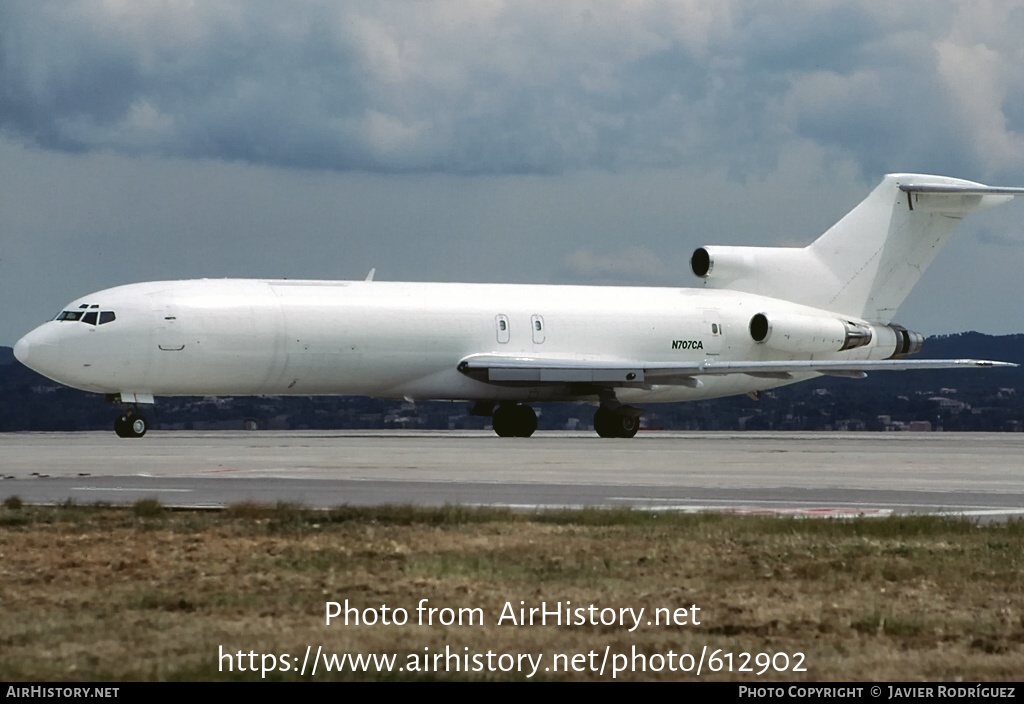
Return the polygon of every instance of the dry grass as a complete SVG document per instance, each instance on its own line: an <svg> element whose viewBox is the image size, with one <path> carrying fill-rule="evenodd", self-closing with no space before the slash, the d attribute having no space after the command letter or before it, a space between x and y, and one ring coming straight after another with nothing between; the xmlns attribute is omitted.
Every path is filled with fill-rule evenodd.
<svg viewBox="0 0 1024 704"><path fill-rule="evenodd" d="M685 515L599 510L523 515L489 509L341 508L325 513L292 506L236 506L222 512L171 512L150 500L131 507L30 507L11 502L0 510L0 680L260 679L260 673L221 671L218 651L304 655L307 645L335 653L398 653L402 665L410 653L544 653L539 679L611 679L611 672L545 672L555 654L599 653L647 653L734 653L733 671L702 672L700 679L771 680L1016 680L1024 665L1024 523L978 524L924 517L845 521ZM620 626L496 625L505 603L568 602L578 606L646 608L643 624L632 633ZM361 609L407 608L409 625L325 626L325 602L346 600ZM324 673L322 664L315 679L526 679L520 672ZM737 673L742 653L805 653L806 672ZM485 616L484 625L417 625L415 608L422 598L434 607L479 608ZM698 605L700 625L647 626L648 615L657 607L681 608ZM696 679L696 674L665 670L618 672L618 679ZM295 672L271 672L267 679L300 679Z"/></svg>

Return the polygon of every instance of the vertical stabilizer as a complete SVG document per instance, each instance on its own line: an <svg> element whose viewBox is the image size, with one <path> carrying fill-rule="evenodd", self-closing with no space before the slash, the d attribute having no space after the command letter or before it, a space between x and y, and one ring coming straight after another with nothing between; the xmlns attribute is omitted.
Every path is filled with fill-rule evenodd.
<svg viewBox="0 0 1024 704"><path fill-rule="evenodd" d="M1006 202L1016 195L1024 195L1024 188L991 187L964 180L922 174L890 174L857 206L807 248L736 247L707 247L698 249L690 261L695 274L704 278L709 287L730 288L779 298L872 321L888 323L961 220L970 212Z"/></svg>
<svg viewBox="0 0 1024 704"><path fill-rule="evenodd" d="M1007 201L1017 189L990 188L974 182L937 176L909 174L889 174L865 200L811 245L808 249L832 277L832 291L822 291L821 307L880 322L889 321L967 213Z"/></svg>

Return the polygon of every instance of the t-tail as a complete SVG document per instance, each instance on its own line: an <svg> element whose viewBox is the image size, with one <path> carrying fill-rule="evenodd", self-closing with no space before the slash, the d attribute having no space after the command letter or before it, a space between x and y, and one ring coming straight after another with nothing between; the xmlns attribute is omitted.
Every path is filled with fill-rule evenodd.
<svg viewBox="0 0 1024 704"><path fill-rule="evenodd" d="M709 246L698 248L691 257L692 270L709 288L738 290L777 298L880 323L890 323L897 310L958 224L968 213L1010 201L1014 195L1024 195L1024 188L987 186L966 180L924 174L889 174L862 202L814 242L803 248L728 246Z"/></svg>

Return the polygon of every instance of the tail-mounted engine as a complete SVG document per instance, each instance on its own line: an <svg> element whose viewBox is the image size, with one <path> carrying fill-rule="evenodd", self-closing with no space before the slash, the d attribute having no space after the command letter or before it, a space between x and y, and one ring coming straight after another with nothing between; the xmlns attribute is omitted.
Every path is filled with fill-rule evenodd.
<svg viewBox="0 0 1024 704"><path fill-rule="evenodd" d="M809 304L801 294L799 282L806 281L808 273L820 269L820 263L815 261L807 248L733 246L705 246L696 249L689 260L692 272L703 281L703 287L714 289L727 289Z"/></svg>
<svg viewBox="0 0 1024 704"><path fill-rule="evenodd" d="M792 314L772 315L765 313L756 313L750 320L748 328L753 341L778 351L798 354L840 352L870 345L885 350L893 350L886 358L895 358L919 352L923 345L923 336L898 325L874 325L864 322L835 317Z"/></svg>
<svg viewBox="0 0 1024 704"><path fill-rule="evenodd" d="M696 249L690 257L691 271L697 276L711 283L713 281L723 285L738 280L758 279L764 276L774 276L780 273L795 273L796 268L806 265L806 253L804 249L779 247L727 246L705 246Z"/></svg>
<svg viewBox="0 0 1024 704"><path fill-rule="evenodd" d="M756 342L782 352L799 353L813 353L836 352L852 349L870 344L873 338L872 327L863 323L835 318L791 314L770 317L764 313L758 313L751 318L749 325L750 337Z"/></svg>

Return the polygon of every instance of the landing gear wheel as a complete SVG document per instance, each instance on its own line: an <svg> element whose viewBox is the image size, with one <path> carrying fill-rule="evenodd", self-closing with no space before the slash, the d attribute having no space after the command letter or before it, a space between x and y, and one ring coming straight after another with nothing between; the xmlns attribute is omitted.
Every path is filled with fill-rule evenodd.
<svg viewBox="0 0 1024 704"><path fill-rule="evenodd" d="M513 437L515 428L514 406L500 406L494 410L492 416L492 426L495 433L500 437Z"/></svg>
<svg viewBox="0 0 1024 704"><path fill-rule="evenodd" d="M144 416L130 412L122 415L115 422L114 429L117 436L123 438L140 438L145 435L148 428L148 423Z"/></svg>
<svg viewBox="0 0 1024 704"><path fill-rule="evenodd" d="M492 417L492 426L496 434L500 437L530 437L535 431L537 427L537 417L535 412L530 406L520 405L502 405L494 410Z"/></svg>
<svg viewBox="0 0 1024 704"><path fill-rule="evenodd" d="M619 415L602 406L597 409L594 418L594 429L601 438L631 438L635 436L640 426L639 417L632 415Z"/></svg>
<svg viewBox="0 0 1024 704"><path fill-rule="evenodd" d="M595 430L600 437L605 438L615 437L615 427L614 429L615 418L614 414L603 406L595 412L593 424Z"/></svg>
<svg viewBox="0 0 1024 704"><path fill-rule="evenodd" d="M633 438L637 433L640 425L640 421L639 417L633 416L618 416L616 428L617 432L616 437L625 438Z"/></svg>
<svg viewBox="0 0 1024 704"><path fill-rule="evenodd" d="M515 407L516 417L517 437L530 437L536 430L538 422L536 413L532 407L524 405L519 405Z"/></svg>

